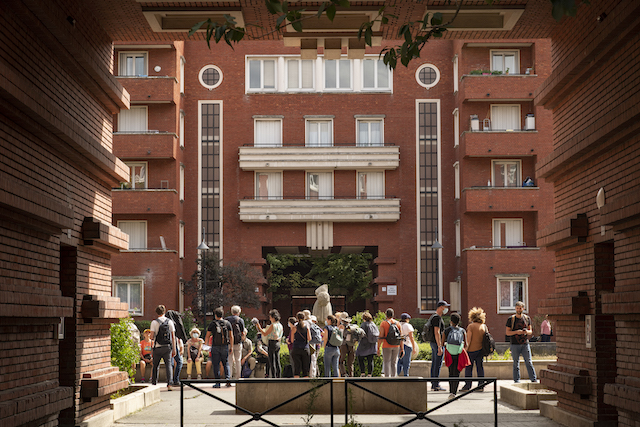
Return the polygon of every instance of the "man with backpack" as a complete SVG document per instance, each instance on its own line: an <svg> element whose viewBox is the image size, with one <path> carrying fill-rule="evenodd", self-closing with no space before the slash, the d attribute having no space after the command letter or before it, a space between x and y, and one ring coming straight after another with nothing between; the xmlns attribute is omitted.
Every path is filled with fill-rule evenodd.
<svg viewBox="0 0 640 427"><path fill-rule="evenodd" d="M211 338L211 356L210 360L207 364L207 372L210 370L210 362L214 370L215 378L220 380L220 363L222 362L224 370L225 379L230 380L230 372L228 358L232 354L234 341L231 324L227 320L223 318L224 313L222 307L219 307L214 310L215 319L209 324L204 342L209 343ZM213 388L220 388L220 383L213 384ZM227 382L226 386L231 388L231 384Z"/></svg>
<svg viewBox="0 0 640 427"><path fill-rule="evenodd" d="M340 348L340 354L339 363L341 378L346 376L353 377L353 369L355 358L355 345L358 339L357 330L357 325L351 324L351 318L349 317L347 312L340 312L340 319L343 329L344 340L343 344ZM346 361L346 367L344 366Z"/></svg>
<svg viewBox="0 0 640 427"><path fill-rule="evenodd" d="M241 312L241 307L237 305L231 306L231 316L228 316L226 319L231 325L233 337L232 355L232 360L230 364L232 368L232 376L235 380L241 377L242 365L241 361L242 357L242 350L244 339L247 336L244 334L245 328L244 320L239 316Z"/></svg>
<svg viewBox="0 0 640 427"><path fill-rule="evenodd" d="M432 352L431 377L437 379L440 375L440 370L442 365L444 353L443 347L444 345L443 333L444 329L444 323L441 317L448 312L450 304L443 300L442 300L437 303L436 311L425 324L423 334L423 339L430 343ZM443 391L444 389L440 386L439 381L435 380L432 383L432 391Z"/></svg>
<svg viewBox="0 0 640 427"><path fill-rule="evenodd" d="M386 320L381 323L379 340L381 344L378 349L378 356L380 353L380 348L382 348L383 362L383 369L386 377L397 377L397 365L398 359L403 353L403 349L401 345L403 341L398 323L394 318L394 311L392 308L388 308L385 313L386 315Z"/></svg>
<svg viewBox="0 0 640 427"><path fill-rule="evenodd" d="M510 339L510 347L513 360L513 379L515 383L520 383L520 372L519 361L520 355L522 355L528 372L529 378L532 382L537 382L536 372L532 363L530 347L529 342L529 338L532 334L531 319L523 312L525 305L523 302L519 301L515 304L516 313L508 318L506 324L506 334Z"/></svg>
<svg viewBox="0 0 640 427"><path fill-rule="evenodd" d="M175 331L176 331L174 323L165 316L166 308L164 305L157 305L156 312L158 317L152 321L150 327L151 331L150 338L153 342L153 350L152 357L153 361L152 378L152 384L156 385L158 377L160 362L161 358L164 362L166 371L167 388L170 392L172 390L173 372L173 358L176 354L176 350L173 345L176 341Z"/></svg>

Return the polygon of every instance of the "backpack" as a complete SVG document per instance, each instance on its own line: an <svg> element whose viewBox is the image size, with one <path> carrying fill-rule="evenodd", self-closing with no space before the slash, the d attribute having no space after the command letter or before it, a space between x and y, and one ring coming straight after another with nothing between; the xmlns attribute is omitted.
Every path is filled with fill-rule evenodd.
<svg viewBox="0 0 640 427"><path fill-rule="evenodd" d="M448 344L455 345L459 345L463 343L464 341L464 331L462 328L458 327L451 327L449 332L447 336L446 343Z"/></svg>
<svg viewBox="0 0 640 427"><path fill-rule="evenodd" d="M331 336L328 343L333 346L338 347L342 345L344 340L343 337L342 331L337 327L333 327L331 331Z"/></svg>
<svg viewBox="0 0 640 427"><path fill-rule="evenodd" d="M239 321L240 320L236 318L234 322L230 322L232 327L232 332L234 343L234 344L238 344L242 342L242 335L243 331L241 329L241 325Z"/></svg>
<svg viewBox="0 0 640 427"><path fill-rule="evenodd" d="M344 338L344 342L348 345L352 347L354 346L359 339L359 337L357 331L358 327L354 325L350 325L345 328Z"/></svg>
<svg viewBox="0 0 640 427"><path fill-rule="evenodd" d="M520 336L516 335L517 336L506 336L506 340L507 342L511 342L511 338L513 338L517 343L518 344L523 344L527 342L528 338L524 338ZM524 320L525 329L527 329L530 324L530 319L527 315L523 313L522 316L523 322ZM511 318L511 329L513 330L515 323L516 315L514 314Z"/></svg>
<svg viewBox="0 0 640 427"><path fill-rule="evenodd" d="M397 325L396 322L390 323L392 322L386 321L389 325L389 329L385 338L387 343L391 345L397 345L402 344L403 338Z"/></svg>
<svg viewBox="0 0 640 427"><path fill-rule="evenodd" d="M213 346L219 346L228 344L228 332L223 320L214 320L215 326L213 333Z"/></svg>
<svg viewBox="0 0 640 427"><path fill-rule="evenodd" d="M424 342L431 342L435 341L435 338L434 329L432 325L432 320L434 316L435 315L432 315L423 327L422 338Z"/></svg>
<svg viewBox="0 0 640 427"><path fill-rule="evenodd" d="M482 346L482 356L485 357L491 355L495 350L495 341L491 334L486 330L483 337Z"/></svg>
<svg viewBox="0 0 640 427"><path fill-rule="evenodd" d="M159 329L157 334L155 338L155 342L160 345L171 345L171 333L169 325L170 320L166 319L164 322L159 325Z"/></svg>
<svg viewBox="0 0 640 427"><path fill-rule="evenodd" d="M247 360L242 367L241 373L241 377L244 378L249 378L252 372L253 372L249 366L249 362Z"/></svg>
<svg viewBox="0 0 640 427"><path fill-rule="evenodd" d="M312 322L308 322L310 323L310 331L311 337L310 344L318 344L322 343L322 329L316 324Z"/></svg>

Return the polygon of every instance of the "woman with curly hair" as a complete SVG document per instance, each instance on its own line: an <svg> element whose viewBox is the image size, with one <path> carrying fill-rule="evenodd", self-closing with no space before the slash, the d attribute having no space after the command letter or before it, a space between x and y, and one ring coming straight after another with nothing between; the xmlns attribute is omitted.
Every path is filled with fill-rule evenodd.
<svg viewBox="0 0 640 427"><path fill-rule="evenodd" d="M468 312L468 318L470 322L467 328L468 347L467 350L471 364L465 368L465 377L472 377L474 363L476 365L477 377L484 377L482 346L484 335L488 329L485 323L486 319L486 313L482 308L474 307ZM460 391L466 391L471 389L472 385L472 381L466 381L464 386ZM482 388L477 391L485 391ZM478 385L483 385L480 381Z"/></svg>

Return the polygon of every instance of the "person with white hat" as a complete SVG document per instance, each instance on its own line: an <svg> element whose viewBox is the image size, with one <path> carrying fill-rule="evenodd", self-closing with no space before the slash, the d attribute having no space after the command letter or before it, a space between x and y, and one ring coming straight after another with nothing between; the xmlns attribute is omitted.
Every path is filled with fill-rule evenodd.
<svg viewBox="0 0 640 427"><path fill-rule="evenodd" d="M351 324L352 319L351 319L346 311L340 313L341 328L343 329L344 342L340 349L339 367L340 369L341 377L353 377L353 368L354 364L357 338L356 333L357 326ZM346 367L344 366L346 361Z"/></svg>

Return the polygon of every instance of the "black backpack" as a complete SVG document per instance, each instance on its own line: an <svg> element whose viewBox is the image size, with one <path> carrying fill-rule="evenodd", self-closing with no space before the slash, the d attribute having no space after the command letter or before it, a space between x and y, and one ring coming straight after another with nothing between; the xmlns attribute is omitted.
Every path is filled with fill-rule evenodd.
<svg viewBox="0 0 640 427"><path fill-rule="evenodd" d="M495 341L491 334L490 334L488 330L486 330L483 337L482 346L482 356L485 357L491 355L495 350Z"/></svg>
<svg viewBox="0 0 640 427"><path fill-rule="evenodd" d="M402 343L403 337L402 337L399 329L396 322L391 323L391 322L386 321L389 323L389 329L387 334L385 338L387 343L391 345L398 345Z"/></svg>
<svg viewBox="0 0 640 427"><path fill-rule="evenodd" d="M432 320L434 315L432 315L425 324L423 328L422 337L423 341L426 342L431 342L435 341L435 338L434 329L432 325Z"/></svg>
<svg viewBox="0 0 640 427"><path fill-rule="evenodd" d="M212 342L214 346L219 346L228 344L228 331L226 326L223 320L214 320L215 326L214 330L212 332L213 338Z"/></svg>
<svg viewBox="0 0 640 427"><path fill-rule="evenodd" d="M157 322L160 323L158 332L155 339L156 343L160 345L171 345L171 333L169 325L170 320L166 319L163 323Z"/></svg>
<svg viewBox="0 0 640 427"><path fill-rule="evenodd" d="M234 341L234 345L237 344L241 344L242 342L242 335L243 331L241 329L241 325L238 318L237 318L233 320L235 321L230 321L232 328L232 332Z"/></svg>

